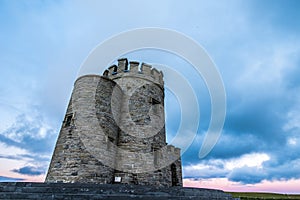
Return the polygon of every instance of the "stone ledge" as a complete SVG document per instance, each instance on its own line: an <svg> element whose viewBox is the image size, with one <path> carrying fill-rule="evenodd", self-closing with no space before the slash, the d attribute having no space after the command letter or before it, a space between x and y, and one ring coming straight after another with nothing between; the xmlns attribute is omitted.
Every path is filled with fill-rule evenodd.
<svg viewBox="0 0 300 200"><path fill-rule="evenodd" d="M199 188L169 187L162 187L148 186L115 184L111 185L107 184L81 183L42 183L20 182L2 182L0 185L0 199L51 199L71 199L69 200L78 199L118 199L122 200L129 199L154 199L152 200L160 199L164 200L169 199L179 199L183 200L188 199L192 200L215 199L226 199L230 200L233 199L231 195L227 194L220 190L216 190Z"/></svg>

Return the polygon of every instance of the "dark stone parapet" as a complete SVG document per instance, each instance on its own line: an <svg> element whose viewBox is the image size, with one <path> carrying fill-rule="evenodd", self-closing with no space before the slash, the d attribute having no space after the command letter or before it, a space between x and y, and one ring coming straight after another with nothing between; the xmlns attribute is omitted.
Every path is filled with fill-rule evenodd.
<svg viewBox="0 0 300 200"><path fill-rule="evenodd" d="M71 199L69 200L78 199L114 199L118 200L133 199L145 199L158 200L177 199L183 200L188 199L192 200L225 199L233 199L230 194L227 194L220 190L205 189L199 188L169 187L141 186L141 185L107 184L83 183L42 183L20 182L2 182L0 185L0 199Z"/></svg>
<svg viewBox="0 0 300 200"><path fill-rule="evenodd" d="M112 79L116 79L122 77L131 77L142 78L147 79L153 82L163 86L164 82L163 81L163 73L150 65L145 63L140 63L136 61L132 61L128 62L129 61L125 58L120 58L122 59L118 59L118 63L116 64L111 65L108 69L103 72L103 76L108 77Z"/></svg>

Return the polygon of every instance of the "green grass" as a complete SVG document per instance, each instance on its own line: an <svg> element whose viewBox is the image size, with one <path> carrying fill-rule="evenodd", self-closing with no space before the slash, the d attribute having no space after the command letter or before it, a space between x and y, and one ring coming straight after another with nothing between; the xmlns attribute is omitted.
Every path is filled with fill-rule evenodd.
<svg viewBox="0 0 300 200"><path fill-rule="evenodd" d="M225 192L230 194L235 198L240 198L242 200L263 199L269 200L270 199L300 199L300 195L286 194L270 193L266 193L248 192Z"/></svg>

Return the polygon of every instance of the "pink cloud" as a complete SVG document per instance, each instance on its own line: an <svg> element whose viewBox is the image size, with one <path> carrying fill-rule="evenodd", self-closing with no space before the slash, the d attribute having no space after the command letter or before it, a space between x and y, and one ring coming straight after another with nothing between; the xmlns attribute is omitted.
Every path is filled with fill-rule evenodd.
<svg viewBox="0 0 300 200"><path fill-rule="evenodd" d="M203 188L218 189L226 191L243 192L268 192L281 193L298 194L300 193L300 189L299 187L300 183L300 179L294 179L286 181L282 180L283 181L263 181L262 183L254 184L249 184L245 185L230 181L226 178L212 178L210 179L203 179L199 180L189 179L184 179L183 182L184 187L194 187Z"/></svg>

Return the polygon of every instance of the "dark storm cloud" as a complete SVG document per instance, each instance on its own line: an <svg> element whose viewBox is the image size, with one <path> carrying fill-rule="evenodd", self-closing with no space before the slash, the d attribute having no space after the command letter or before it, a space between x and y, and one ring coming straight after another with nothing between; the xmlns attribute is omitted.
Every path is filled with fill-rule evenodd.
<svg viewBox="0 0 300 200"><path fill-rule="evenodd" d="M245 154L257 151L256 145L261 143L256 137L250 134L248 135L238 136L235 134L229 134L225 132L221 135L221 136L219 140L212 150L204 159L204 160L215 159L224 159L235 158ZM201 161L198 156L198 153L202 144L203 138L203 136L197 136L198 140L196 139L186 152L183 155L183 159L182 157L183 163L184 165L195 164Z"/></svg>
<svg viewBox="0 0 300 200"><path fill-rule="evenodd" d="M221 159L235 158L245 154L250 153L257 151L258 148L261 148L262 143L259 139L254 136L250 134L246 134L241 136L239 136L235 134L229 134L225 132L220 138L218 142L212 151L208 158L223 158ZM259 147L254 147L257 146Z"/></svg>
<svg viewBox="0 0 300 200"><path fill-rule="evenodd" d="M295 160L276 165L271 167L266 164L259 168L255 167L247 167L237 168L233 170L229 173L228 178L230 181L239 182L245 184L253 184L262 182L264 180L274 181L275 180L287 180L300 178L300 173L299 175L300 167L300 159L296 159L298 160Z"/></svg>
<svg viewBox="0 0 300 200"><path fill-rule="evenodd" d="M230 85L226 88L228 100L227 105L227 114L223 132L217 144L207 157L203 160L198 159L198 152L204 138L203 134L199 134L193 144L183 157L183 163L186 168L186 174L197 174L196 178L209 178L220 177L218 173L214 176L212 169L216 169L216 172L221 172L225 173L224 177L226 177L231 181L238 182L244 184L254 184L262 182L264 180L272 181L277 180L289 180L299 178L300 170L299 163L299 144L300 140L299 133L300 131L298 110L299 108L299 70L300 68L299 61L294 54L300 50L292 50L288 49L289 54L279 58L282 63L284 71L274 68L274 72L254 75L247 79L242 79L237 86ZM267 161L264 161L261 167L237 166L229 171L225 166L216 167L214 161L218 159L226 162L231 159L238 159L243 155L252 153L262 153L266 154L271 158ZM187 166L198 164L207 165L207 168L199 169L192 169ZM266 63L262 62L262 69L268 65L272 65L272 63ZM261 78L265 79L262 82ZM285 127L289 124L288 128Z"/></svg>
<svg viewBox="0 0 300 200"><path fill-rule="evenodd" d="M258 152L265 152L263 151L272 152L279 148L284 144L285 145L287 141L286 135L282 130L282 126L287 122L282 121L282 117L276 113L283 109L280 106L273 102L271 102L271 97L267 100L262 100L257 97L257 100L249 102L242 101L243 103L238 102L234 103L229 103L227 110L228 110L223 132L217 143L206 159L222 159L235 158L247 153ZM197 138L193 143L189 149L184 155L184 161L187 160L194 163L199 162L198 153L203 141L204 134L198 134Z"/></svg>
<svg viewBox="0 0 300 200"><path fill-rule="evenodd" d="M12 172L18 173L23 175L36 176L40 175L45 173L45 169L41 168L34 167L30 166L26 166L18 169L13 169Z"/></svg>
<svg viewBox="0 0 300 200"><path fill-rule="evenodd" d="M0 182L11 182L22 181L25 179L19 178L11 178L13 177L0 176Z"/></svg>
<svg viewBox="0 0 300 200"><path fill-rule="evenodd" d="M264 179L266 178L266 174L265 173L262 169L258 169L257 167L245 167L241 168L238 168L229 173L228 179L231 181L238 182L246 184L252 184L259 183Z"/></svg>
<svg viewBox="0 0 300 200"><path fill-rule="evenodd" d="M287 142L277 146L267 147L268 143L267 141L259 142L259 140L244 135L240 138L235 140L234 138L227 138L223 135L209 156L202 160L197 159L198 148L191 149L184 154L183 159L184 170L185 178L197 177L198 178L209 178L226 177L231 181L247 184L252 184L259 183L264 180L274 181L275 180L288 180L298 178L300 178L300 169L299 146L295 145L291 145ZM236 166L236 168L230 169L226 168L226 163L232 159L238 159L243 155L256 152L264 152L270 157L269 160L263 162L261 166L256 166L252 167L246 166L242 167ZM191 167L199 165L206 166L200 169ZM234 142L239 141L241 142Z"/></svg>

